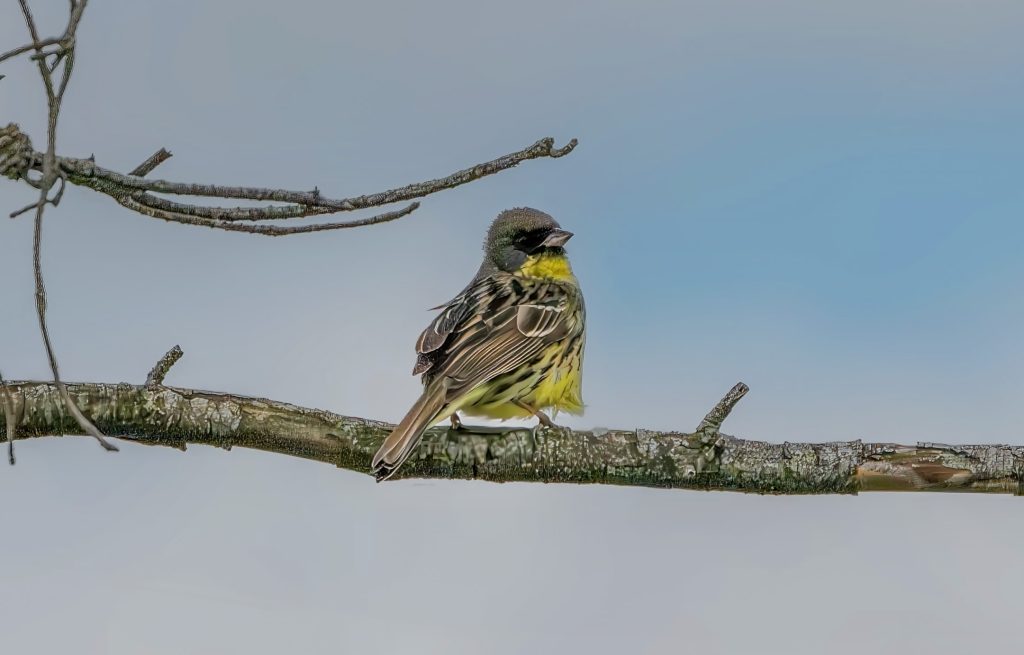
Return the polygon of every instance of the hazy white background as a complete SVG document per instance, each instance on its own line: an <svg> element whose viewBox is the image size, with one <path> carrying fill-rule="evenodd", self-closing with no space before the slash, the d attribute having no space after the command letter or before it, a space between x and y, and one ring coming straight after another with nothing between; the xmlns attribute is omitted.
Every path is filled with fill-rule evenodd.
<svg viewBox="0 0 1024 655"><path fill-rule="evenodd" d="M163 145L176 154L158 173L170 179L319 189L340 197L437 176L527 145L545 135L582 140L574 155L538 162L433 198L406 220L369 229L272 239L170 225L130 213L103 196L73 187L47 219L44 251L52 331L67 380L141 381L156 358L176 342L186 350L169 383L254 394L355 415L397 420L417 394L411 347L432 306L452 296L475 270L485 225L502 208L526 204L551 212L577 234L570 251L588 300L587 415L572 425L687 429L738 379L753 388L725 426L729 433L772 440L867 439L1022 442L1024 242L1023 4L998 0L586 2L92 2L85 14L58 149L127 171ZM867 495L860 497L782 498L618 488L416 481L377 485L367 476L279 456L196 448L185 453L127 445L111 456L84 438L18 443L19 466L1 469L0 639L5 652L32 653L616 653L954 653L1018 648L1024 501L1010 497ZM11 378L48 376L33 314L29 217L0 224L0 367ZM44 99L31 64L23 59L2 65L0 121L17 121L42 145ZM28 38L15 2L0 7L0 50ZM45 35L63 28L65 1L33 2ZM30 188L2 181L0 208L7 212L32 200Z"/></svg>

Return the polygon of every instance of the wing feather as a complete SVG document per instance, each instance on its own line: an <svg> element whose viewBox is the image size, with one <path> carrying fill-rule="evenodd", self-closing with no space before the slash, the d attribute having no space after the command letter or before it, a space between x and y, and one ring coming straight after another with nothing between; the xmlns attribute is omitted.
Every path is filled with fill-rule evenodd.
<svg viewBox="0 0 1024 655"><path fill-rule="evenodd" d="M578 292L566 285L531 281L511 276L493 276L476 282L451 302L424 332L417 344L419 372L426 372L424 383L443 377L450 380L449 401L485 382L512 371L534 359L549 345L565 338L581 327L576 320L569 320L572 296Z"/></svg>

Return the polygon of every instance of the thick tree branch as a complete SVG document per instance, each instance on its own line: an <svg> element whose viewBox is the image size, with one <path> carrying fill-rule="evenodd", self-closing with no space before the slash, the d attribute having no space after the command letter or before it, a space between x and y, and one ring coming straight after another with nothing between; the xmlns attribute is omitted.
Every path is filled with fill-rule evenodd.
<svg viewBox="0 0 1024 655"><path fill-rule="evenodd" d="M437 428L430 430L416 452L395 477L593 483L788 494L856 493L860 491L957 491L1020 494L1024 459L1024 446L987 445L953 446L934 444L903 445L857 441L810 444L775 444L720 435L709 457L705 434L637 430L589 432L552 429L518 429L468 428L458 431ZM203 391L155 386L88 383L67 385L70 394L106 433L139 443L185 448L189 444L251 448L329 463L369 475L371 457L391 428L387 423L344 416L269 400ZM45 382L9 382L17 415L16 439L72 433L77 430L53 384Z"/></svg>

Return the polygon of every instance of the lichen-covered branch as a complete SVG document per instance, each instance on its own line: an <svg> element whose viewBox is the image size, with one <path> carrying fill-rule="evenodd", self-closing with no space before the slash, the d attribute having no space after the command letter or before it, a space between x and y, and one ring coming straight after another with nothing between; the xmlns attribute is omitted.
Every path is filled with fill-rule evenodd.
<svg viewBox="0 0 1024 655"><path fill-rule="evenodd" d="M786 494L855 493L859 491L946 491L1020 493L1024 462L1024 446L919 444L914 446L856 441L809 444L761 442L721 434L709 445L705 433L657 432L642 430L588 431L474 428L455 431L437 427L428 432L416 452L395 477L591 483ZM146 385L86 383L66 385L73 399L106 434L139 443L185 448L187 444L250 448L320 461L369 475L371 457L391 428L389 424L266 400L205 391ZM79 431L51 382L9 382L18 440ZM722 402L738 400L736 388Z"/></svg>

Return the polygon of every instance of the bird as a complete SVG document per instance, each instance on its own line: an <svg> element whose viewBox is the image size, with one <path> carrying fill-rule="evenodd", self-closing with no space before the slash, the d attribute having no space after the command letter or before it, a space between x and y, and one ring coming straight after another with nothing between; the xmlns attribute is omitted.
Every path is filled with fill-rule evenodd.
<svg viewBox="0 0 1024 655"><path fill-rule="evenodd" d="M503 211L491 222L484 244L483 261L470 283L453 300L432 309L441 310L416 341L416 361L412 375L421 375L423 393L380 446L371 463L378 482L391 477L414 451L426 429L448 418L454 430L462 428L458 413L500 420L536 417L541 425L557 428L545 411L583 414L582 369L585 341L585 307L582 291L569 263L564 244L573 236L547 213L524 206Z"/></svg>

